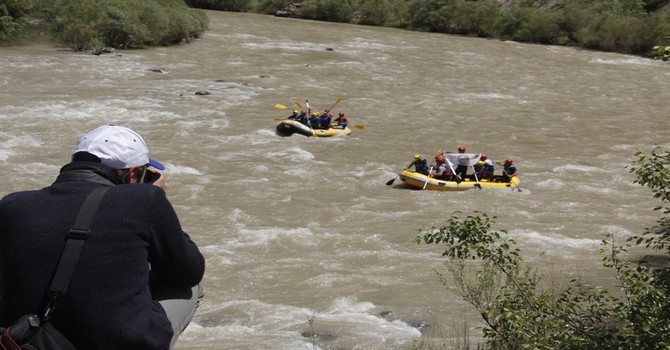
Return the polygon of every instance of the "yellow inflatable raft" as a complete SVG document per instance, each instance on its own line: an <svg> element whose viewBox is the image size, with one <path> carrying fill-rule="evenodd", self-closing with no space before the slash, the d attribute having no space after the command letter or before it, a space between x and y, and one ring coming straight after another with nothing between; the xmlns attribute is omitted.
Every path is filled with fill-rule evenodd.
<svg viewBox="0 0 670 350"><path fill-rule="evenodd" d="M341 128L317 129L313 129L295 120L290 120L286 119L280 121L276 128L277 135L282 136L290 136L297 133L309 137L329 137L337 135L348 135L352 133L349 127Z"/></svg>
<svg viewBox="0 0 670 350"><path fill-rule="evenodd" d="M477 181L470 178L463 179L461 182L440 180L422 174L408 170L403 170L398 176L401 180L403 182L411 186L426 190L447 191L463 191L475 188L507 188L516 189L521 181L517 176L513 177L510 182L497 182L486 180L481 180Z"/></svg>

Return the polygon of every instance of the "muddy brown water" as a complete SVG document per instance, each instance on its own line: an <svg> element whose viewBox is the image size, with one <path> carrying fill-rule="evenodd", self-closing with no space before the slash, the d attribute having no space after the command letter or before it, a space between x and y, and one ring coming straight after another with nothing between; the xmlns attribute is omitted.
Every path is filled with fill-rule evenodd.
<svg viewBox="0 0 670 350"><path fill-rule="evenodd" d="M440 246L417 245L413 240L421 228L439 224L457 210L469 215L477 209L497 217L495 229L508 229L529 261L558 283L576 277L611 286L609 271L599 267L602 232L613 232L620 241L652 224L657 218L649 191L635 184L626 168L637 150L650 151L654 145L669 146L668 92L670 85L670 64L639 57L567 48L235 13L208 12L211 28L200 40L176 47L123 51L105 55L75 54L47 44L0 48L0 125L1 194L49 185L83 132L108 122L129 126L144 135L153 157L168 165L169 193L185 227L207 256L206 298L194 321L182 336L177 349L408 349L422 335L447 346L466 336L477 342L479 320L473 308L461 301L451 286L441 285L434 270L445 271ZM513 157L519 168L522 190L474 190L458 193L411 190L399 182L385 186L418 153L432 158L440 149L453 150L460 146L488 154L495 162ZM299 136L277 137L274 118L288 116L291 111L274 108L278 103L294 109L294 100L318 110L330 107L341 97L334 111L347 113L353 123L365 125L348 136L320 139Z"/></svg>

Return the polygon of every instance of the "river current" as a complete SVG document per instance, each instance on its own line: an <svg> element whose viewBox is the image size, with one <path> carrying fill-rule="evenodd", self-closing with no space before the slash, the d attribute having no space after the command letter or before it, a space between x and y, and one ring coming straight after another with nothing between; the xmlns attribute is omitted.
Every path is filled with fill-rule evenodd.
<svg viewBox="0 0 670 350"><path fill-rule="evenodd" d="M614 286L610 273L600 266L599 246L604 232L613 232L619 241L654 224L658 214L649 191L633 183L634 177L626 169L639 149L648 154L655 145L670 147L670 120L667 116L670 64L639 57L577 49L237 13L209 12L210 29L198 40L175 47L122 51L98 56L41 44L0 48L0 195L50 185L82 133L109 122L133 128L145 137L152 156L167 165L168 194L185 228L206 255L205 299L193 322L181 337L175 349L411 349L422 334L439 347L452 348L465 337L476 345L480 323L475 310L459 298L451 284L442 285L434 271L446 272L441 247L413 243L420 229L440 224L457 210L467 215L479 210L496 217L495 230L507 229L524 253L524 258L557 283L580 277L595 284ZM512 157L519 168L521 190L489 189L450 193L408 189L398 180L386 185L418 153L430 159L441 149L454 152L459 146L501 162ZM346 137L320 138L275 136L275 117L288 117L294 101L318 111L332 106L341 97L333 112L344 112L353 123L365 126Z"/></svg>

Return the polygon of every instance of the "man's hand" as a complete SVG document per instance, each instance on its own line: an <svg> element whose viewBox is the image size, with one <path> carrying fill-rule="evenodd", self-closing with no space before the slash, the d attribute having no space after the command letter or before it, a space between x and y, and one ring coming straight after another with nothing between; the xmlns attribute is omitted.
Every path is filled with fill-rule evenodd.
<svg viewBox="0 0 670 350"><path fill-rule="evenodd" d="M151 174L156 180L152 184L163 189L164 190L166 190L167 184L166 177L164 173L160 170L152 166L147 167L147 172ZM148 173L147 176L149 175Z"/></svg>

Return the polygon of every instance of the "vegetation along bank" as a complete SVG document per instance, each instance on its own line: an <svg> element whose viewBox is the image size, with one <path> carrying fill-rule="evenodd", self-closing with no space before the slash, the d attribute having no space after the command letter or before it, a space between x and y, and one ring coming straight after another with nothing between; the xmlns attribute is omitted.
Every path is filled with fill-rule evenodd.
<svg viewBox="0 0 670 350"><path fill-rule="evenodd" d="M3 0L0 4L0 43L10 45L46 37L76 51L89 50L99 52L105 48L125 49L178 44L197 38L207 29L207 17L201 9L255 13L315 20L387 27L551 45L563 45L664 59L665 47L670 48L670 0L386 0L307 0L300 2L281 0L150 0L143 1L122 0Z"/></svg>

